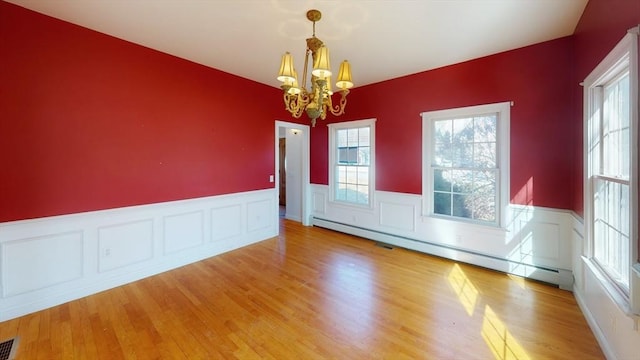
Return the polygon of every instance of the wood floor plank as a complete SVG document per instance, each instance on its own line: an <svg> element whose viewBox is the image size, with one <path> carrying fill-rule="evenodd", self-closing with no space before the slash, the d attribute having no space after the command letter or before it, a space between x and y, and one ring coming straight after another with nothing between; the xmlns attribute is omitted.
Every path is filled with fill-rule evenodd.
<svg viewBox="0 0 640 360"><path fill-rule="evenodd" d="M33 314L0 323L0 337L21 336L17 359L406 359L604 359L603 355L571 293L540 283L399 248L387 249L361 238L283 220L280 236L164 273Z"/></svg>

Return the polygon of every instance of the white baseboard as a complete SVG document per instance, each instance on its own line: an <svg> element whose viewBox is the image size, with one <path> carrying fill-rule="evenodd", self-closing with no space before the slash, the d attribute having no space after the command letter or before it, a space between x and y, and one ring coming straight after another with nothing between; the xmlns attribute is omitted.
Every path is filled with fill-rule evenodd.
<svg viewBox="0 0 640 360"><path fill-rule="evenodd" d="M278 217L274 189L255 191L84 213L4 223L0 224L0 321L4 321L131 282L276 236L278 232Z"/></svg>

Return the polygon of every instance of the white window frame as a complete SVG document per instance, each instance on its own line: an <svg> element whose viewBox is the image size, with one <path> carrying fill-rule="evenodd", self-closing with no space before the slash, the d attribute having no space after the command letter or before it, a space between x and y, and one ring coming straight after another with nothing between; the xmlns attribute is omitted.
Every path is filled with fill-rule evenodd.
<svg viewBox="0 0 640 360"><path fill-rule="evenodd" d="M458 222L464 222L493 227L506 228L509 200L510 146L510 112L511 102L503 102L489 104L457 108L426 112L422 112L422 149L423 153L422 168L422 180L423 216L440 218ZM451 216L445 216L434 213L433 202L433 194L434 190L432 161L433 149L432 133L433 122L439 120L469 117L489 113L498 113L496 148L498 176L496 180L497 191L496 210L496 220L495 224Z"/></svg>
<svg viewBox="0 0 640 360"><path fill-rule="evenodd" d="M584 199L585 245L584 254L588 263L611 298L626 314L640 314L640 265L638 261L638 159L638 137L639 105L638 78L639 74L638 55L638 35L640 31L640 26L630 29L624 37L614 48L594 69L584 80L584 116L583 129ZM596 99L602 92L602 86L611 80L627 67L629 68L630 104L630 140L629 149L630 153L629 196L630 215L629 236L629 289L628 293L622 290L614 280L607 276L606 271L601 268L594 259L595 250L594 233L594 205L593 201L594 193L593 179L600 174L594 174L589 155L589 127L591 119L595 116L599 116L595 103Z"/></svg>
<svg viewBox="0 0 640 360"><path fill-rule="evenodd" d="M376 119L359 120L343 122L328 124L329 132L329 193L330 191L329 201L336 204L368 209L373 209L374 205L375 183L375 125ZM370 127L370 150L369 173L368 204L358 203L340 200L336 200L336 173L335 169L337 164L337 156L336 131L344 129L361 128L364 127Z"/></svg>

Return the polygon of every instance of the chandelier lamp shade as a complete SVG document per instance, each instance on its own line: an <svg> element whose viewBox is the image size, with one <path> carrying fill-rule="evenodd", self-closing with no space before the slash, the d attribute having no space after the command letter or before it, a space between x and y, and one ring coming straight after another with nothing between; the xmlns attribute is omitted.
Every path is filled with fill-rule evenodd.
<svg viewBox="0 0 640 360"><path fill-rule="evenodd" d="M283 54L277 79L281 84L285 106L294 118L300 118L304 111L311 120L312 126L315 126L317 118L325 119L328 111L335 116L344 115L349 89L353 87L350 63L345 59L341 64L336 79L336 87L341 95L339 103L334 106L332 102L333 91L331 85L332 72L330 65L329 49L315 35L315 23L321 19L321 12L317 10L309 10L306 15L308 20L313 21L313 33L311 38L306 39L307 44L302 79L302 86L299 86L298 75L295 69L292 55L288 52ZM312 67L309 91L306 86L310 56L312 61Z"/></svg>

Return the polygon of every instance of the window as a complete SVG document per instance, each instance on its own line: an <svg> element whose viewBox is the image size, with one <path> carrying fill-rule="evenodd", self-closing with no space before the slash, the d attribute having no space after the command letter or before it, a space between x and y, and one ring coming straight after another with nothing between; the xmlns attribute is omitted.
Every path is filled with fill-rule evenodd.
<svg viewBox="0 0 640 360"><path fill-rule="evenodd" d="M637 258L637 207L637 153L631 149L637 148L638 103L637 84L637 28L635 34L631 31L593 71L584 81L585 102L585 226L587 242L589 246L588 256L604 276L606 283L623 297L626 303L630 301L632 272L632 264Z"/></svg>
<svg viewBox="0 0 640 360"><path fill-rule="evenodd" d="M329 124L330 133L329 137L330 145L330 185L333 201L364 206L372 206L372 201L374 186L374 160L375 120L361 120L348 122Z"/></svg>
<svg viewBox="0 0 640 360"><path fill-rule="evenodd" d="M423 182L424 208L427 215L497 226L503 225L502 210L508 203L508 157L509 143L508 132L510 103L505 103L492 104L423 113Z"/></svg>

